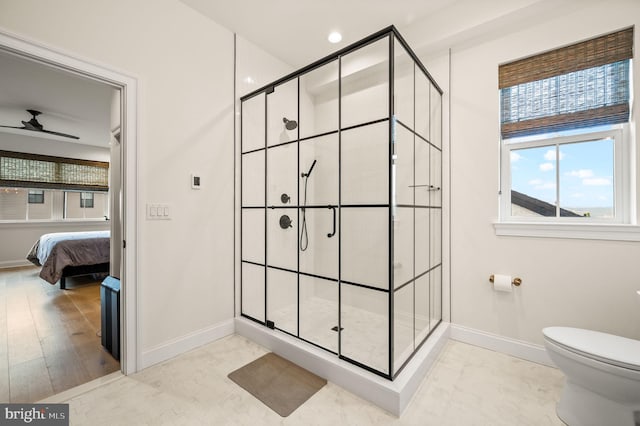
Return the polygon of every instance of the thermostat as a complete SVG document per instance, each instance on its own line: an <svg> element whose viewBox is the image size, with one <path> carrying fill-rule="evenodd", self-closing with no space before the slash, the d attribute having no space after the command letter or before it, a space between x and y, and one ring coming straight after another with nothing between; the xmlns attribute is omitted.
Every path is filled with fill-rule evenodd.
<svg viewBox="0 0 640 426"><path fill-rule="evenodd" d="M195 174L191 174L191 188L194 189L200 189L202 185L201 184L201 177Z"/></svg>

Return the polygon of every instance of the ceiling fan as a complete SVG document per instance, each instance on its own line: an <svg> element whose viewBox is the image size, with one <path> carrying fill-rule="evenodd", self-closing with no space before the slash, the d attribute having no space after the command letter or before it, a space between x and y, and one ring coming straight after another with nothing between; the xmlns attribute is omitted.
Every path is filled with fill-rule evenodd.
<svg viewBox="0 0 640 426"><path fill-rule="evenodd" d="M36 117L42 113L39 111L31 109L25 110L30 113L33 117L28 121L20 121L23 125L22 127L12 126L0 125L0 127L26 130L45 133L75 139L79 139L79 137L77 136L64 133L47 130L44 129L42 124L38 121Z"/></svg>

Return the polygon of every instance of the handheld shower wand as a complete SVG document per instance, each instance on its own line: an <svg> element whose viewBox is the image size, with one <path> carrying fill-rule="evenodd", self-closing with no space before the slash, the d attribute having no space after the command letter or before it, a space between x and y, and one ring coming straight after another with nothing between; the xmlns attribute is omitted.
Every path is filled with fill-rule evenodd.
<svg viewBox="0 0 640 426"><path fill-rule="evenodd" d="M315 158L308 172L307 173L303 173L302 172L301 177L306 178L304 177L308 178L310 176L313 169L317 161Z"/></svg>
<svg viewBox="0 0 640 426"><path fill-rule="evenodd" d="M304 186L304 196L303 207L301 208L302 218L302 228L300 238L300 250L305 251L308 247L309 240L308 235L306 220L307 189L308 179L317 161L315 158L312 164L307 173L301 173L301 177L305 179Z"/></svg>

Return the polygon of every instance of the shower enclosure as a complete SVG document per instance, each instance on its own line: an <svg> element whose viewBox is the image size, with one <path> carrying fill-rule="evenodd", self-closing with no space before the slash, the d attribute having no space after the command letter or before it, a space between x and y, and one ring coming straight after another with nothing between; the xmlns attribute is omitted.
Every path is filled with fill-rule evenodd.
<svg viewBox="0 0 640 426"><path fill-rule="evenodd" d="M442 253L441 90L394 27L389 27L241 98L241 316L300 339L388 379L393 380L441 321Z"/></svg>

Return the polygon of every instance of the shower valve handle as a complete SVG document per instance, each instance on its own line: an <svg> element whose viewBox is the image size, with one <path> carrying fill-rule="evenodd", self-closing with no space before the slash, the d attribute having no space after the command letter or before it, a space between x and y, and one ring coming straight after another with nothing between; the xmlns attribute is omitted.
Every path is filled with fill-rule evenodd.
<svg viewBox="0 0 640 426"><path fill-rule="evenodd" d="M282 215L279 220L279 224L282 229L287 229L292 227L292 221L288 215Z"/></svg>

